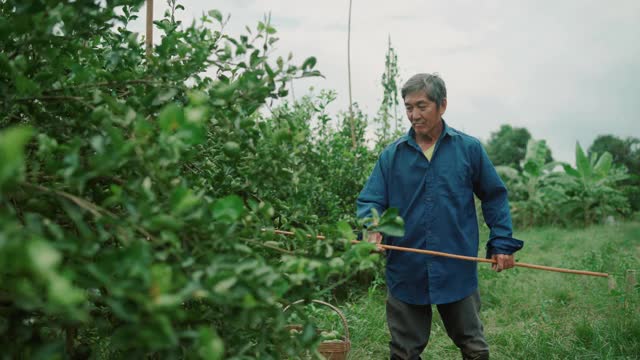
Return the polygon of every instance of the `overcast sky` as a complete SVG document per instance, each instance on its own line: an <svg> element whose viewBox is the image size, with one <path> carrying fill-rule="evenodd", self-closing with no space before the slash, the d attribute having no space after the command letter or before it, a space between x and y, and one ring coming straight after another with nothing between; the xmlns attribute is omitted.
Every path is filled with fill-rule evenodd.
<svg viewBox="0 0 640 360"><path fill-rule="evenodd" d="M471 1L381 0L353 0L351 51L353 98L371 118L377 111L382 97L380 82L389 35L397 52L401 83L417 72L438 72L447 83L448 108L444 117L450 125L484 141L503 124L527 128L535 139L546 139L556 159L573 163L576 140L586 149L598 134L640 137L640 0L613 0L608 2L589 0L536 1L478 0ZM348 0L226 0L222 1L182 0L185 10L177 15L187 24L212 7L231 17L227 30L233 35L241 34L246 24L253 28L269 11L279 36L276 54L294 53L294 62L300 63L309 56L318 57L317 67L327 78L301 81L294 83L296 97L306 93L309 86L337 90L338 97L331 109L334 113L348 108L347 48ZM165 1L156 0L155 18L159 19L167 7ZM140 22L133 27L142 29Z"/></svg>

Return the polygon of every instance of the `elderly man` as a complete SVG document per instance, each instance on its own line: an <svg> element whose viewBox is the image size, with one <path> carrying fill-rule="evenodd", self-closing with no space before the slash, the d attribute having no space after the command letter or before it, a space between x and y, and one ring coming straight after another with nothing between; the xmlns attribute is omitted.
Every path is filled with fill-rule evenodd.
<svg viewBox="0 0 640 360"><path fill-rule="evenodd" d="M371 233L369 241L399 246L439 251L475 257L478 252L479 236L474 194L481 200L484 218L490 229L490 236L487 246L487 256L496 260L493 269L499 272L514 266L513 253L523 247L522 241L512 238L512 226L506 188L496 172L479 140L452 128L441 118L447 109L446 84L437 74L416 74L408 80L401 90L411 128L408 133L391 144L382 152L372 173L357 200L357 213L360 218L369 217L373 208L381 213L388 208L397 208L405 222L405 236L384 238L378 233ZM448 335L461 350L463 359L489 359L489 350L479 316L480 304L478 285L477 264L473 262L399 251L387 251L386 256L386 279L388 290L386 310L391 339L390 346L391 359L419 359L429 340L432 316L431 304L436 304Z"/></svg>

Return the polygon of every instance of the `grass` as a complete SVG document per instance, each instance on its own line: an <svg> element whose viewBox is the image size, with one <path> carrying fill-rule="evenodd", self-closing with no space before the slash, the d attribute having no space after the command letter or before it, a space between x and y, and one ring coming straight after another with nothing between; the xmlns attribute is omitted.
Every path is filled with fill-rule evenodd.
<svg viewBox="0 0 640 360"><path fill-rule="evenodd" d="M607 279L518 268L500 273L493 272L487 264L479 264L480 289L483 305L481 313L493 359L640 359L640 286L630 287L625 279L627 270L636 270L640 280L640 221L571 229L543 228L531 229L514 235L525 241L525 247L516 255L517 261L560 267L611 273L618 287L610 292ZM352 345L348 359L387 359L389 335L386 327L385 312L386 290L379 273L367 291L354 291L348 299L339 304L349 323ZM447 336L435 310L431 338L423 357L427 359L460 359L459 351Z"/></svg>

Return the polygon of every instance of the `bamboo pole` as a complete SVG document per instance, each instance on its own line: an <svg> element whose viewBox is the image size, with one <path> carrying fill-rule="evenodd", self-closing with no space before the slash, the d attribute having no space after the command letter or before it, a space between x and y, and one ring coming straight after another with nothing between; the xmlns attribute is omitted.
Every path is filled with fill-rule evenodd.
<svg viewBox="0 0 640 360"><path fill-rule="evenodd" d="M352 90L351 75L351 22L352 4L352 0L349 1L348 26L348 33L347 56L348 74L349 96L349 102L350 124L352 143L353 149L356 149L357 145L355 130L355 120L353 110Z"/></svg>
<svg viewBox="0 0 640 360"><path fill-rule="evenodd" d="M458 255L434 251L418 249L387 245L379 245L380 248L386 249L425 254L456 259L462 260L496 264L497 260L474 257ZM521 267L549 271L593 276L602 277L608 277L608 274L588 271L567 269L554 267L531 264L518 262L514 262L516 267Z"/></svg>
<svg viewBox="0 0 640 360"><path fill-rule="evenodd" d="M153 0L147 0L146 15L146 40L145 38L146 46L146 54L147 58L150 58L152 54L153 40Z"/></svg>
<svg viewBox="0 0 640 360"><path fill-rule="evenodd" d="M390 245L379 244L378 247L387 250L392 250L417 253L461 260L478 262L495 264L497 261L492 259L488 259L468 256L458 255L436 251L402 247ZM601 277L607 277L610 276L606 273L561 268L525 263L519 262L515 262L515 266L520 267L548 271L565 273ZM279 230L273 230L274 233L288 236L295 235L294 232ZM318 239L324 240L325 236L319 235L315 237ZM352 240L351 243L358 243L361 241L356 240ZM267 231L267 229L262 229L262 231ZM311 234L306 236L311 237Z"/></svg>

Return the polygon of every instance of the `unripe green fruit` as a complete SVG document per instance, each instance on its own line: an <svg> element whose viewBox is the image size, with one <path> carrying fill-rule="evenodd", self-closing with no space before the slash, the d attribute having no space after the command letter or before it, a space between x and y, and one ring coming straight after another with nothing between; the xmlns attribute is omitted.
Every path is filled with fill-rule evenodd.
<svg viewBox="0 0 640 360"><path fill-rule="evenodd" d="M240 146L238 143L231 141L225 143L223 147L223 151L227 156L232 157L236 157L239 155L240 151Z"/></svg>

